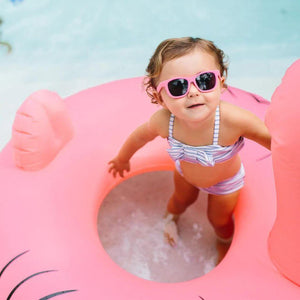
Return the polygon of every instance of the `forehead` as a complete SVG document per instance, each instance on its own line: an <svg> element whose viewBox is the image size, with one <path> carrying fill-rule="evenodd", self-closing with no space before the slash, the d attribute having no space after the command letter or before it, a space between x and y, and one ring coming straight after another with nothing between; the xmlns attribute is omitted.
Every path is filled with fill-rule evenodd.
<svg viewBox="0 0 300 300"><path fill-rule="evenodd" d="M166 80L173 77L186 77L191 76L200 72L203 71L219 69L219 67L217 62L215 56L208 52L198 49L194 49L194 50L180 57L167 61L164 65L160 74L159 79L161 81Z"/></svg>

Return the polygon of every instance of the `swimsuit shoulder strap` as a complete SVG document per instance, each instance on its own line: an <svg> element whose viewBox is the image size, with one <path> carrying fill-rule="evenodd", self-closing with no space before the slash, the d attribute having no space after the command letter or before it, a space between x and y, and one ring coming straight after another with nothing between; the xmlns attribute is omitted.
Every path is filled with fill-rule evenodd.
<svg viewBox="0 0 300 300"><path fill-rule="evenodd" d="M169 138L172 138L173 136L174 119L176 117L172 114L170 115L169 124Z"/></svg>
<svg viewBox="0 0 300 300"><path fill-rule="evenodd" d="M216 110L215 118L214 129L213 141L213 145L218 145L219 134L220 120L220 110L219 105ZM170 116L169 123L169 138L171 138L173 137L173 133L174 121L175 117L172 113Z"/></svg>
<svg viewBox="0 0 300 300"><path fill-rule="evenodd" d="M218 106L216 110L215 117L214 131L213 140L213 145L218 145L219 136L220 120L220 107Z"/></svg>

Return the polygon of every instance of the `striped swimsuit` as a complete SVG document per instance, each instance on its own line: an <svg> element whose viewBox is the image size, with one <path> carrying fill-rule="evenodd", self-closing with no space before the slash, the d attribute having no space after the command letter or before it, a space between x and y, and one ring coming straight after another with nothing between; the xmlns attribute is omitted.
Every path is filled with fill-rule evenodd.
<svg viewBox="0 0 300 300"><path fill-rule="evenodd" d="M205 146L191 146L183 143L173 138L173 129L175 116L171 113L169 124L169 132L168 141L170 148L167 150L171 158L175 161L175 165L179 173L183 175L181 170L180 161L186 161L192 163L198 163L204 166L213 167L216 163L220 163L228 160L238 153L244 145L244 138L241 136L235 144L228 146L218 146L220 118L220 109L218 105L216 110L215 119L213 139L213 144ZM245 172L242 164L240 170L234 176L208 188L198 188L208 193L217 195L228 194L238 190L243 187Z"/></svg>

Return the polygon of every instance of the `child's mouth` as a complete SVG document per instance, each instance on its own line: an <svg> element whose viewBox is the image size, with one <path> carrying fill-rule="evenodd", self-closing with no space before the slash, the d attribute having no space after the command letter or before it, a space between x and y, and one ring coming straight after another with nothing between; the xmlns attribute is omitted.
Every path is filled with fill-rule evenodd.
<svg viewBox="0 0 300 300"><path fill-rule="evenodd" d="M194 104L187 107L188 108L195 108L201 106L205 105L204 104L198 103L196 104Z"/></svg>

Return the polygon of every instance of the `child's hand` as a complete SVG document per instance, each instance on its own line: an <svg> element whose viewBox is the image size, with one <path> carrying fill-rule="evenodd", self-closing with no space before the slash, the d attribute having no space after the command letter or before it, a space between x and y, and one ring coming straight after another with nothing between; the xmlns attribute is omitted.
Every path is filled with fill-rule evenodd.
<svg viewBox="0 0 300 300"><path fill-rule="evenodd" d="M124 171L130 172L130 165L129 161L122 161L117 157L116 157L110 161L109 162L110 166L109 171L109 173L112 173L115 178L118 173L121 177L124 177Z"/></svg>

